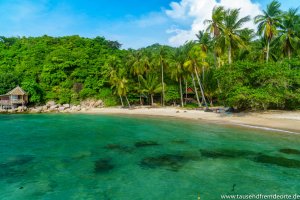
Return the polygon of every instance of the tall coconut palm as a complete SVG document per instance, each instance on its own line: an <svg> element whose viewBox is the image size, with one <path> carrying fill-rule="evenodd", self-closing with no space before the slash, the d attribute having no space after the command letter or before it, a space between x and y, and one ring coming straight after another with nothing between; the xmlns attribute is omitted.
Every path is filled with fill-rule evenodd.
<svg viewBox="0 0 300 200"><path fill-rule="evenodd" d="M143 54L141 51L138 51L134 53L133 54L129 60L129 61L131 64L131 73L137 76L139 88L140 91L141 89L140 79L139 77L144 74L149 67L150 65L148 57L144 55ZM140 105L142 105L142 96L140 93Z"/></svg>
<svg viewBox="0 0 300 200"><path fill-rule="evenodd" d="M278 27L280 26L281 18L281 12L280 8L281 4L276 0L274 0L269 4L267 5L267 9L263 10L263 14L261 15L256 16L254 20L255 23L258 24L258 33L259 35L263 35L267 41L266 58L267 63L269 60L270 44L272 40L278 33Z"/></svg>
<svg viewBox="0 0 300 200"><path fill-rule="evenodd" d="M194 74L195 74L199 85L201 94L202 95L202 99L204 102L207 109L208 107L204 94L203 86L199 77L198 68L198 63L201 63L201 61L199 61L199 58L201 50L199 46L193 46L188 53L188 58L184 65L186 68L191 74L194 86L197 99L199 107L200 106L201 106L197 92L197 89L195 85Z"/></svg>
<svg viewBox="0 0 300 200"><path fill-rule="evenodd" d="M245 47L245 44L243 40L240 36L241 31L243 30L242 26L247 22L250 21L250 16L239 18L240 10L241 9L230 9L226 10L225 15L223 21L223 26L221 26L221 30L222 34L221 34L218 42L222 45L221 46L226 48L228 53L228 63L231 64L232 62L232 52L234 48L238 48Z"/></svg>
<svg viewBox="0 0 300 200"><path fill-rule="evenodd" d="M202 80L204 83L205 73L205 67L207 66L205 60L207 56L207 54L211 44L211 39L209 33L207 33L203 31L199 31L198 35L197 33L196 35L197 39L197 43L200 45L201 51L202 67Z"/></svg>
<svg viewBox="0 0 300 200"><path fill-rule="evenodd" d="M297 34L299 33L300 29L300 17L298 13L298 8L296 9L290 9L286 12L283 13L280 34L280 41L282 45L282 49L285 54L288 55L288 58L291 59L291 55L296 48L299 43L299 38Z"/></svg>
<svg viewBox="0 0 300 200"><path fill-rule="evenodd" d="M213 38L212 43L213 41L214 55L215 61L215 65L220 67L220 63L221 49L217 42L217 38L219 37L221 33L221 29L223 21L225 15L225 11L224 7L220 6L217 6L213 8L212 15L211 19L206 19L204 22L205 25L208 25L207 30L205 30L211 34Z"/></svg>
<svg viewBox="0 0 300 200"><path fill-rule="evenodd" d="M182 86L182 81L184 73L184 68L185 56L183 52L182 47L178 47L175 52L172 56L172 60L170 68L171 68L171 78L176 80L179 84L180 93L181 103L182 108L184 105L183 99Z"/></svg>
<svg viewBox="0 0 300 200"><path fill-rule="evenodd" d="M213 8L212 14L212 18L210 19L206 19L204 22L204 24L208 25L207 31L211 33L215 39L216 38L219 37L221 33L221 28L224 17L225 12L224 7L220 6L217 6Z"/></svg>
<svg viewBox="0 0 300 200"><path fill-rule="evenodd" d="M153 60L154 61L154 65L156 65L160 66L161 74L161 79L162 91L161 102L162 106L164 106L165 98L165 91L164 74L165 69L167 66L167 50L165 46L161 46L157 54L155 54L155 56Z"/></svg>

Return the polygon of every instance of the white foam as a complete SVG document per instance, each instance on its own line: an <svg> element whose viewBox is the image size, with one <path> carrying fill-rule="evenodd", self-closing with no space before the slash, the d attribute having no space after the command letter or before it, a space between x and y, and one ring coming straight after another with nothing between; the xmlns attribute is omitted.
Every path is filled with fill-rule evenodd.
<svg viewBox="0 0 300 200"><path fill-rule="evenodd" d="M237 125L238 125L251 128L260 129L271 131L282 132L293 134L300 134L300 133L296 132L290 131L279 129L272 128L259 126L249 125L245 124L241 124L237 123Z"/></svg>

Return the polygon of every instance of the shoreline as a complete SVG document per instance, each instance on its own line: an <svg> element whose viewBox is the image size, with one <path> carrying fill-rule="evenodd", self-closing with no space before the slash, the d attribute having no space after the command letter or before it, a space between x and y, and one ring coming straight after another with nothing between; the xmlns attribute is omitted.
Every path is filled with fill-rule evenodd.
<svg viewBox="0 0 300 200"><path fill-rule="evenodd" d="M194 110L177 107L161 107L155 108L146 106L130 108L112 107L102 107L100 108L86 107L79 109L74 109L62 109L56 108L55 110L47 109L43 110L40 108L34 108L26 112L3 112L7 114L23 114L27 113L32 114L43 113L47 114L54 113L87 114L127 115L155 117L167 117L179 119L192 120L196 122L200 120L207 123L227 125L242 127L246 128L257 129L294 134L300 134L300 111L286 111L274 110L255 112L227 113L205 112L202 110Z"/></svg>
<svg viewBox="0 0 300 200"><path fill-rule="evenodd" d="M272 131L289 133L294 134L300 134L300 111L272 111L244 113L219 113L205 112L202 110L191 110L179 108L172 107L158 108L148 108L145 107L141 108L130 109L122 108L93 108L85 111L81 111L74 113L93 114L115 114L134 115L149 116L172 117L180 119L200 120L209 122L214 123L218 123L256 129L262 129Z"/></svg>

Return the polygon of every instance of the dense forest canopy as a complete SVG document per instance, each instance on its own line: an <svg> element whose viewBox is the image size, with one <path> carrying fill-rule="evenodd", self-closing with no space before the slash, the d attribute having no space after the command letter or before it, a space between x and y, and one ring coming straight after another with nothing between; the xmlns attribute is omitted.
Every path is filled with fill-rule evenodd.
<svg viewBox="0 0 300 200"><path fill-rule="evenodd" d="M0 37L0 95L19 85L30 94L30 104L41 104L49 100L54 100L60 103L69 103L76 104L87 98L95 98L104 100L105 105L150 104L156 103L161 105L177 103L182 106L207 106L217 105L232 106L241 109L298 109L300 105L300 20L298 9L280 10L280 4L276 1L272 1L262 13L254 19L247 17L241 18L239 9L226 9L222 7L215 7L212 13L212 18L206 20L207 30L198 31L197 40L188 42L183 46L175 48L157 44L137 50L130 49L122 51L120 43L113 41L109 41L102 37L98 37L91 39L78 36L54 37L47 36L37 37ZM250 20L254 20L258 28L254 30L244 28L244 24ZM186 100L186 88L192 88L195 92L191 102Z"/></svg>

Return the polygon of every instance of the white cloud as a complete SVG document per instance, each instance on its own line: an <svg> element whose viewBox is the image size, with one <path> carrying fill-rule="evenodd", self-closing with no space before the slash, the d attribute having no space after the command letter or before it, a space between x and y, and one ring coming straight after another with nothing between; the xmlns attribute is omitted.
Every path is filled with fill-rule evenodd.
<svg viewBox="0 0 300 200"><path fill-rule="evenodd" d="M249 15L253 19L255 16L261 13L260 5L256 3L251 2L251 0L222 0L218 1L214 0L181 0L181 3L173 2L170 5L171 9L166 11L167 16L173 19L175 23L182 20L192 19L192 23L188 29L172 28L166 31L173 34L169 39L170 45L177 46L184 44L187 40L191 40L195 39L195 34L200 30L205 30L206 26L203 23L205 19L210 19L211 17L212 11L215 6L223 6L226 8L240 8L240 18ZM256 28L255 27L253 20L244 25L251 28Z"/></svg>

